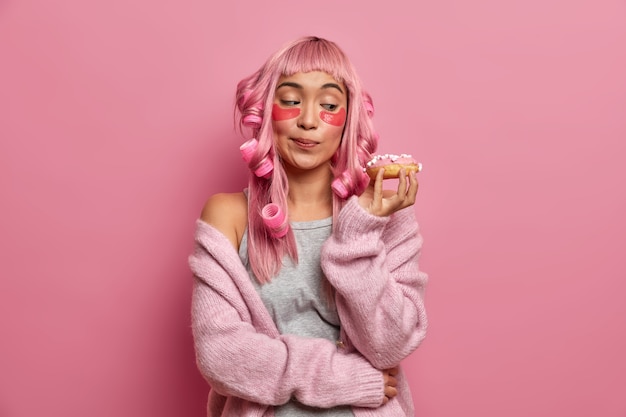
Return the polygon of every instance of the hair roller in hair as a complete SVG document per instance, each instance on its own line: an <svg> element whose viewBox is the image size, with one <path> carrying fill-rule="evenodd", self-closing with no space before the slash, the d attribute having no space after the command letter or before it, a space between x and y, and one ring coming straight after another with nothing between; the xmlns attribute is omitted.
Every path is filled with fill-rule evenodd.
<svg viewBox="0 0 626 417"><path fill-rule="evenodd" d="M255 167L254 172L257 177L269 178L273 170L274 166L272 161L266 156L267 157L263 158L261 162Z"/></svg>
<svg viewBox="0 0 626 417"><path fill-rule="evenodd" d="M360 186L358 192L359 194L366 189L369 184L371 179L370 178L368 174L364 171L361 173Z"/></svg>
<svg viewBox="0 0 626 417"><path fill-rule="evenodd" d="M355 183L350 171L346 170L340 175L335 178L332 182L331 187L333 190L340 198L345 199L356 192L355 187L359 185Z"/></svg>
<svg viewBox="0 0 626 417"><path fill-rule="evenodd" d="M349 191L346 186L342 178L343 176L344 175L334 179L332 182L331 187L333 190L340 198L344 199L348 197L349 195Z"/></svg>
<svg viewBox="0 0 626 417"><path fill-rule="evenodd" d="M285 221L286 217L284 212L277 204L271 203L265 206L262 210L261 215L265 225L270 229L270 234L274 237L278 238L282 237L286 235L289 227L288 222Z"/></svg>
<svg viewBox="0 0 626 417"><path fill-rule="evenodd" d="M253 114L248 114L242 118L242 123L246 126L252 128L260 128L263 120L260 116Z"/></svg>
<svg viewBox="0 0 626 417"><path fill-rule="evenodd" d="M243 143L240 147L242 158L245 162L249 164L258 146L258 141L255 137ZM273 170L273 164L271 160L267 156L261 160L261 162L254 167L250 167L254 172L256 176L261 177L268 178Z"/></svg>
<svg viewBox="0 0 626 417"><path fill-rule="evenodd" d="M257 148L258 144L258 142L256 138L252 138L244 143L240 146L240 150L243 160L248 164L251 160L253 155Z"/></svg>

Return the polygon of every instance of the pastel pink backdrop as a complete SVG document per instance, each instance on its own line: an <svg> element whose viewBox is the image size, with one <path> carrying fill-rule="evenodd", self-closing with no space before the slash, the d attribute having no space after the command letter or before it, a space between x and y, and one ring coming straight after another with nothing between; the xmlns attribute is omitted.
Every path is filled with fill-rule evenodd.
<svg viewBox="0 0 626 417"><path fill-rule="evenodd" d="M98 1L60 0L55 2L6 0L0 3L0 239L0 415L4 417L59 416L203 416L208 387L196 371L189 325L190 274L186 263L192 244L194 222L206 198L214 192L241 190L246 174L236 149L243 140L232 130L232 96L236 82L256 69L273 50L294 37L312 33L338 41L352 58L377 106L375 121L382 138L381 151L414 153L425 165L416 209L425 238L422 266L430 275L427 302L431 326L426 342L406 363L419 417L626 416L626 259L626 192L623 162L626 150L626 5L623 1L497 0L417 2L409 1L224 2L121 0Z"/></svg>

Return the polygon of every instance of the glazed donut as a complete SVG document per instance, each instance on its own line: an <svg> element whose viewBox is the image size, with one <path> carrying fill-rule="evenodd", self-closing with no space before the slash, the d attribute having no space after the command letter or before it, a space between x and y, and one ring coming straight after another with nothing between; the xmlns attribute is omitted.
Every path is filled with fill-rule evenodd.
<svg viewBox="0 0 626 417"><path fill-rule="evenodd" d="M366 165L364 170L371 179L375 179L380 168L384 168L384 179L398 178L401 169L404 168L407 173L410 171L416 172L420 172L422 168L422 164L415 161L411 155L405 154L396 155L392 154L382 154L380 155L375 155Z"/></svg>

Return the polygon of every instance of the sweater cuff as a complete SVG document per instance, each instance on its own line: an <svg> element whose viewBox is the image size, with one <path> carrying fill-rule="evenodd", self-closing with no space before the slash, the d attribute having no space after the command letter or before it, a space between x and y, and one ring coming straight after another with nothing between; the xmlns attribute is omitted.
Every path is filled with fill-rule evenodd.
<svg viewBox="0 0 626 417"><path fill-rule="evenodd" d="M363 359L364 367L356 366L352 369L351 383L354 390L355 399L349 402L358 407L364 407L373 408L381 405L384 397L384 379L381 371L374 368L367 362Z"/></svg>
<svg viewBox="0 0 626 417"><path fill-rule="evenodd" d="M358 202L358 196L353 196L348 199L346 203L339 213L336 231L337 237L341 240L350 240L370 234L380 234L389 221L389 217L385 216L378 216L368 213Z"/></svg>

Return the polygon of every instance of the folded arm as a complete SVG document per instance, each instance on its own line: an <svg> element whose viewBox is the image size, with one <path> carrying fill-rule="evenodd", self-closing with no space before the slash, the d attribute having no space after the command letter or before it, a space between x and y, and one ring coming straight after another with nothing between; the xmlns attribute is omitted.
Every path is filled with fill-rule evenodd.
<svg viewBox="0 0 626 417"><path fill-rule="evenodd" d="M381 217L368 214L357 202L357 197L352 197L341 211L333 234L324 245L322 252L322 266L327 278L336 290L336 302L343 329L356 349L361 353L378 369L387 369L395 366L417 348L425 336L427 321L423 298L427 275L419 270L418 263L422 240L412 208L405 208L388 217Z"/></svg>
<svg viewBox="0 0 626 417"><path fill-rule="evenodd" d="M273 405L285 404L292 396L304 404L320 407L328 407L344 404L366 407L377 407L383 402L383 375L358 353L346 354L337 351L335 344L323 339L304 338L291 335L279 335L249 280L247 273L232 246L217 230L206 224L199 222L198 244L195 252L190 258L190 265L195 277L192 304L192 325L198 366L202 374L216 391L223 395L231 395L262 404Z"/></svg>

